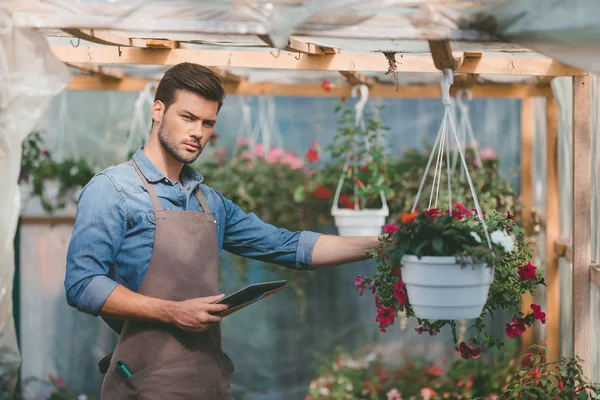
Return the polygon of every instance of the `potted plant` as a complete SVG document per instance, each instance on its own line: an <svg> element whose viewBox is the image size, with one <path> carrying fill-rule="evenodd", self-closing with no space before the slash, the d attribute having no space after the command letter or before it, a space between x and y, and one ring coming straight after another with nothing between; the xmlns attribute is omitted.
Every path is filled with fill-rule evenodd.
<svg viewBox="0 0 600 400"><path fill-rule="evenodd" d="M334 138L333 143L325 148L323 155L327 161L312 175L308 184L296 192L297 198L301 201L307 193L328 199L333 193L333 204L331 208L331 215L340 235L347 236L381 235L381 228L389 214L386 199L392 192L387 182L386 165L387 157L384 144L384 131L390 129L382 125L379 119L374 118L372 112L348 106L345 101L340 101L334 111L340 115L338 131ZM306 153L307 160L316 167L321 158L321 150L316 142Z"/></svg>
<svg viewBox="0 0 600 400"><path fill-rule="evenodd" d="M483 320L486 315L491 315L500 310L507 310L513 313L513 319L505 325L506 335L511 338L518 336L538 320L545 323L545 315L537 304L532 305L532 312L525 315L521 312L522 295L528 292L533 294L538 285L544 284L543 276L531 262L531 252L528 244L522 237L522 232L511 213L494 211L483 217L483 223L473 210L469 210L456 202L450 210L434 209L402 214L399 223L383 226L388 234L380 239L380 247L372 250L371 254L377 261L377 270L374 277L358 276L355 283L361 295L368 286L376 296L377 318L382 332L393 323L397 314L402 312L408 318L416 318L419 325L416 329L418 333L427 332L435 336L446 324L451 326L457 351L465 358L478 358L483 347L500 347L504 344L501 338L488 333ZM458 343L455 320L474 319L474 323L467 332L470 336L469 340Z"/></svg>
<svg viewBox="0 0 600 400"><path fill-rule="evenodd" d="M582 365L583 361L578 357L567 358L563 356L560 360L551 362L547 361L548 349L541 343L530 347L529 352L522 357L523 368L513 374L510 384L503 390L502 399L578 399L582 400L593 399L600 399L600 383L591 382L583 373Z"/></svg>

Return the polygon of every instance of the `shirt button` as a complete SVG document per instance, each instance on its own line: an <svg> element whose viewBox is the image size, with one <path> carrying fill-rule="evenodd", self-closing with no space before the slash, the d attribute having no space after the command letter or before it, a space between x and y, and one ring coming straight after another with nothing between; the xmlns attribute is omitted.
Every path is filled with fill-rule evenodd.
<svg viewBox="0 0 600 400"><path fill-rule="evenodd" d="M182 191L182 189L183 188L179 187L179 191Z"/></svg>
<svg viewBox="0 0 600 400"><path fill-rule="evenodd" d="M215 220L212 221L214 222L212 223L217 224L217 221Z"/></svg>

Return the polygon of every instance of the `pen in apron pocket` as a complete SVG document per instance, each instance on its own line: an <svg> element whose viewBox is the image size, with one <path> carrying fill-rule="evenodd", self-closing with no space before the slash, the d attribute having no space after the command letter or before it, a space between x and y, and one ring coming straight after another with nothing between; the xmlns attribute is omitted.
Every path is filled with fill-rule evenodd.
<svg viewBox="0 0 600 400"><path fill-rule="evenodd" d="M117 372L125 379L126 379L133 375L127 366L122 360L118 360L116 364Z"/></svg>

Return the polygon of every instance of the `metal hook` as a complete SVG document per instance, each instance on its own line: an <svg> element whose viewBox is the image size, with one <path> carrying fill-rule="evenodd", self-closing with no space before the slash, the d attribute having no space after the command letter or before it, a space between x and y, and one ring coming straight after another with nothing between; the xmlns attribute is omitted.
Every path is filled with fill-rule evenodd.
<svg viewBox="0 0 600 400"><path fill-rule="evenodd" d="M74 44L72 39L70 40L70 44L74 47L78 47L80 44L80 38L77 38L77 43L76 45Z"/></svg>
<svg viewBox="0 0 600 400"><path fill-rule="evenodd" d="M442 101L445 106L450 106L451 104L450 92L450 88L453 83L453 70L449 68L443 69L443 74L441 80L441 87Z"/></svg>
<svg viewBox="0 0 600 400"><path fill-rule="evenodd" d="M232 65L231 64L231 58L232 54L233 53L229 52L228 57L228 66Z"/></svg>
<svg viewBox="0 0 600 400"><path fill-rule="evenodd" d="M278 58L280 55L280 49L277 50L277 55L274 55L273 52L270 52L270 53L274 58Z"/></svg>
<svg viewBox="0 0 600 400"><path fill-rule="evenodd" d="M299 51L297 57L295 57L296 60L300 60L301 54Z"/></svg>
<svg viewBox="0 0 600 400"><path fill-rule="evenodd" d="M118 46L118 54L120 58L122 54L122 52L120 48L122 46Z"/></svg>
<svg viewBox="0 0 600 400"><path fill-rule="evenodd" d="M357 91L361 92L360 93L360 99L355 106L356 112L356 126L361 122L364 107L368 100L369 96L369 90L368 86L364 84L360 84L353 87L351 93L353 97L357 97Z"/></svg>

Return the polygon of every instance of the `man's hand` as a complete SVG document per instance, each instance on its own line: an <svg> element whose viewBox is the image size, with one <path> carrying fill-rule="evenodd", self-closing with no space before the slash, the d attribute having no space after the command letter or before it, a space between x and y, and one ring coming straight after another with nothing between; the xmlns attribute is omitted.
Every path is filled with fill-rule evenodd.
<svg viewBox="0 0 600 400"><path fill-rule="evenodd" d="M221 317L214 315L227 309L228 305L212 304L222 299L224 295L196 298L183 301L170 301L142 295L130 290L119 284L108 297L101 310L101 315L110 318L152 321L175 325L181 329L188 331L201 332L206 330L213 324L221 321Z"/></svg>
<svg viewBox="0 0 600 400"><path fill-rule="evenodd" d="M172 314L173 324L185 331L198 332L202 332L208 329L212 324L220 322L222 318L214 314L226 310L229 306L222 304L211 304L222 299L225 295L218 295L207 297L197 298L175 303L174 302Z"/></svg>

